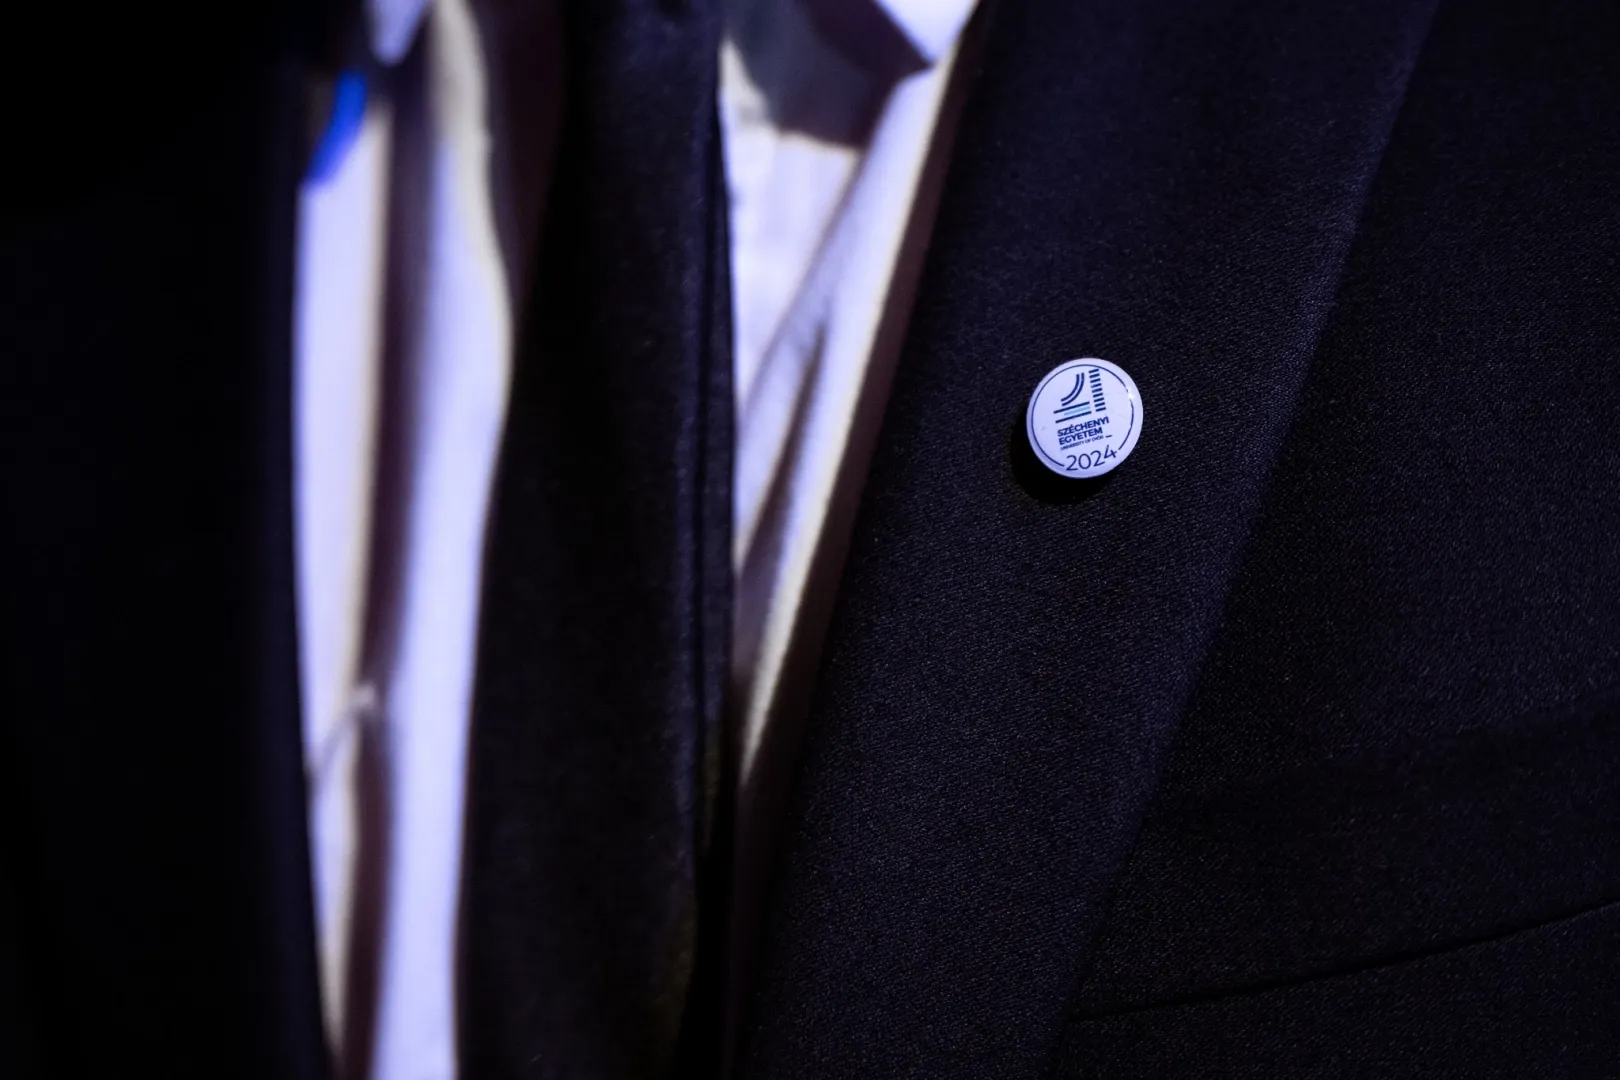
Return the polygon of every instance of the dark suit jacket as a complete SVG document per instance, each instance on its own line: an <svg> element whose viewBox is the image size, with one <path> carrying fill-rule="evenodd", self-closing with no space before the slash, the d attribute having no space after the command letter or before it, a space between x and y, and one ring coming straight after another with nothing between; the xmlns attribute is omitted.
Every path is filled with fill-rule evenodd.
<svg viewBox="0 0 1620 1080"><path fill-rule="evenodd" d="M1379 0L1357 5L1211 0L1005 0L982 13L982 45L961 68L964 109L913 316L856 521L775 870L739 1058L740 1077L1606 1077L1620 1075L1620 12L1605 0ZM294 188L305 144L301 95L320 21L300 12L212 54L206 93L160 93L84 118L100 156L44 124L0 238L0 458L8 596L0 611L0 1074L314 1076L322 1072L294 686L288 366ZM468 1078L705 1075L717 1055L728 787L723 713L730 401L723 193L713 118L714 5L628 1L565 9L562 128L520 347L488 556L464 889L462 1056ZM1130 461L1090 487L1043 474L1021 443L1023 404L1041 374L1083 354L1115 360L1140 384L1147 422Z"/></svg>

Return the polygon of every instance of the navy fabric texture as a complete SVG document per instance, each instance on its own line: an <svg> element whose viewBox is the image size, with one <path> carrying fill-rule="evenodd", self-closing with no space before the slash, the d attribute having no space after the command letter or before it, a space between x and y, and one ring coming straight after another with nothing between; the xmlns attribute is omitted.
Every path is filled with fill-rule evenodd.
<svg viewBox="0 0 1620 1080"><path fill-rule="evenodd" d="M486 558L463 882L460 1054L464 1077L657 1077L671 1074L685 1024L712 1025L712 1006L694 997L707 869L720 769L719 719L728 651L731 390L723 183L714 110L719 14L704 4L568 4L563 11L563 111L556 167L543 219L535 284L521 310L518 354Z"/></svg>
<svg viewBox="0 0 1620 1080"><path fill-rule="evenodd" d="M1517 934L1477 942L1445 952L1258 993L1230 993L1198 1003L1119 1014L1076 1025L1054 1075L1094 1079L1196 1076L1200 1078L1453 1077L1474 1080L1518 1080L1529 1077L1612 1078L1619 1060L1615 959L1620 953L1620 906L1612 904Z"/></svg>
<svg viewBox="0 0 1620 1080"><path fill-rule="evenodd" d="M2 102L17 168L9 166L0 235L0 559L6 578L0 630L0 1076L320 1077L325 1069L307 852L294 616L290 362L296 182L303 166L302 60L293 27L236 37L185 4L144 21L76 8L24 13L11 30L30 55L28 92ZM29 36L34 13L58 25L60 36ZM71 80L75 90L55 97L47 78Z"/></svg>
<svg viewBox="0 0 1620 1080"><path fill-rule="evenodd" d="M744 1077L1614 1077L1620 1065L1620 9L1600 0L1382 0L1347 6L1260 0L1007 0L988 13L922 283L853 538L772 888L739 1072ZM90 48L104 114L36 100L14 129L33 150L0 214L0 567L0 1075L320 1076L325 1070L305 829L293 611L290 346L295 187L303 161L301 29L248 34L190 60L165 13L151 38ZM717 10L688 0L579 1L561 10L561 125L543 211L514 207L519 349L487 551L465 853L459 1053L469 1078L714 1076L730 783L719 728L728 652L731 391L723 177L714 112ZM1023 405L1046 370L1084 354L1119 362L1142 388L1146 426L1133 457L1101 482L1073 485L1041 470L1022 443Z"/></svg>
<svg viewBox="0 0 1620 1080"><path fill-rule="evenodd" d="M1353 5L1123 2L999 4L962 125L908 339L859 514L771 897L743 1077L1613 1076L1620 1000L1620 703L1620 124L1620 23L1611 5L1399 1ZM1088 354L1120 363L1141 387L1146 423L1133 457L1100 482L1070 486L1028 462L1020 424L1029 391L1051 366Z"/></svg>
<svg viewBox="0 0 1620 1080"><path fill-rule="evenodd" d="M1146 827L1122 881L1080 1001L1083 1016L1154 1006L1156 1051L1139 1057L1075 1027L1069 1047L1101 1075L1144 1075L1186 1019L1163 1011L1166 1004L1242 987L1248 1004L1195 1023L1254 1051L1251 1065L1232 1054L1221 1068L1237 1075L1613 1076L1620 1067L1620 957L1614 912L1565 924L1558 920L1620 899L1620 311L1620 138L1609 104L1620 100L1620 22L1610 10L1569 8L1555 20L1530 5L1442 10L1408 93L1302 400ZM1390 967L1345 986L1361 1022L1314 1034L1302 1020L1332 985L1269 1002L1259 989L1380 963ZM1507 940L1404 972L1396 961L1503 936ZM1510 936L1548 922L1545 934Z"/></svg>

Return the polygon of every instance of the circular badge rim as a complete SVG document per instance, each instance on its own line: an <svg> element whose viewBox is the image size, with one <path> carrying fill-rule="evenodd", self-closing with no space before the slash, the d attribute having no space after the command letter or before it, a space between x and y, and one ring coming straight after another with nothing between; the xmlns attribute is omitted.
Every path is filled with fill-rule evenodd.
<svg viewBox="0 0 1620 1080"><path fill-rule="evenodd" d="M1144 416L1141 394L1133 378L1118 364L1100 357L1079 357L1061 363L1049 371L1037 384L1026 406L1026 439L1043 467L1057 475L1070 480L1098 479L1118 468L1134 449L1135 441L1139 440ZM1101 367L1113 374L1122 382L1133 405L1133 427L1121 441L1117 459L1105 468L1082 474L1065 469L1046 452L1036 435L1034 428L1035 404L1050 381L1076 365L1086 367Z"/></svg>

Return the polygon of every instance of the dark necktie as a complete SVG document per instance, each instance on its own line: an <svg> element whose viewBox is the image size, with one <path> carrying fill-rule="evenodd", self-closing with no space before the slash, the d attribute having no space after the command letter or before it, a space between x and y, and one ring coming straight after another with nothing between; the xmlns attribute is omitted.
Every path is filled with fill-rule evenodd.
<svg viewBox="0 0 1620 1080"><path fill-rule="evenodd" d="M690 1047L706 1000L692 989L706 935L707 849L720 782L719 720L728 649L731 394L723 179L714 106L719 19L714 4L696 1L565 4L562 14L562 118L530 287L517 303L518 350L485 561L463 878L459 1044L464 1078L667 1076Z"/></svg>

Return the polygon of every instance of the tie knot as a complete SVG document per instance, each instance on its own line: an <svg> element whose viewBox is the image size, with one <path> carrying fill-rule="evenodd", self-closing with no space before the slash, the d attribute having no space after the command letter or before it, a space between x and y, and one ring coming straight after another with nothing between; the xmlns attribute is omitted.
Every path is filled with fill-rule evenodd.
<svg viewBox="0 0 1620 1080"><path fill-rule="evenodd" d="M798 0L818 32L829 45L877 77L879 81L890 84L927 67L930 61L892 15L889 8L876 0Z"/></svg>

